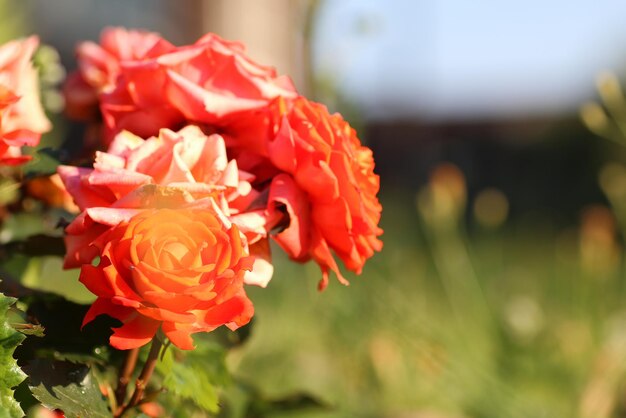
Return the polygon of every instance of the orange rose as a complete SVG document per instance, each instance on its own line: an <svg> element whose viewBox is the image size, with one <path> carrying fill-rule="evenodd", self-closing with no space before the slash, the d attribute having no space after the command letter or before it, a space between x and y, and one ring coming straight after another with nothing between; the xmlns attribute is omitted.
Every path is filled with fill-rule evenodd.
<svg viewBox="0 0 626 418"><path fill-rule="evenodd" d="M189 125L176 133L164 128L158 137L143 139L128 132L118 134L107 152L97 152L93 169L68 166L58 166L58 172L67 190L82 212L66 229L65 239L67 252L64 264L66 268L78 267L93 260L98 253L91 244L103 233L123 220L128 220L141 211L154 208L204 208L210 210L217 207L246 234L248 243L254 244L265 236L263 209L248 210L248 206L259 194L249 186L252 176L239 170L236 161L227 159L225 144L222 137L216 134L207 136L197 126ZM258 254L259 266L247 278L248 283L265 286L271 277L271 273L263 259L269 257L269 248ZM256 253L264 249L260 242L258 248L250 249Z"/></svg>
<svg viewBox="0 0 626 418"><path fill-rule="evenodd" d="M37 47L39 42L37 37L32 36L26 39L10 42L0 46L0 164L15 165L28 161L30 157L21 155L21 146L33 146L38 144L41 134L49 130L51 126L45 115L40 102L37 71L33 68L31 61L32 56Z"/></svg>
<svg viewBox="0 0 626 418"><path fill-rule="evenodd" d="M193 349L192 333L211 331L222 325L235 329L249 322L253 314L253 306L243 290L244 273L252 268L253 260L248 254L238 228L216 213L204 210L181 210L162 209L145 211L107 231L95 243L100 255L99 266L86 264L81 267L80 281L98 297L84 318L83 324L89 323L98 315L106 314L121 321L124 325L115 329L110 339L111 345L119 349L130 349L146 345L160 329L174 345L182 349Z"/></svg>
<svg viewBox="0 0 626 418"><path fill-rule="evenodd" d="M271 183L268 200L268 215L274 219L280 214L287 217L287 227L273 237L292 259L303 261L313 258L321 267L323 275L320 288L324 288L328 282L328 271L334 271L342 283L346 284L332 255L331 250L342 260L348 269L359 274L366 260L382 248L382 242L377 238L383 232L378 226L382 209L377 197L379 189L379 178L374 172L374 162L371 150L362 145L355 132L339 114L330 115L325 106L300 97L291 101L278 99L264 112L255 112L247 121L258 121L258 126L249 128L264 145L252 144L242 136L226 137L227 142L240 152L240 166L259 177L255 169L267 170L267 165L259 162L264 158L284 173L274 177ZM248 150L257 154L256 160L245 154ZM253 161L248 167L246 161Z"/></svg>

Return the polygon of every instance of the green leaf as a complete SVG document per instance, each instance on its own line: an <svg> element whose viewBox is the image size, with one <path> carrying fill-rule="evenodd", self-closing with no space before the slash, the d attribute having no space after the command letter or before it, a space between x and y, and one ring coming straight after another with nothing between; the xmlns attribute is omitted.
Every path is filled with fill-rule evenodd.
<svg viewBox="0 0 626 418"><path fill-rule="evenodd" d="M19 198L19 193L20 183L8 178L0 178L0 205L4 206L14 202Z"/></svg>
<svg viewBox="0 0 626 418"><path fill-rule="evenodd" d="M43 148L35 152L33 156L33 160L23 167L23 171L25 179L30 179L41 176L48 176L56 173L56 169L60 164L59 160L62 151L56 152L56 153L47 148Z"/></svg>
<svg viewBox="0 0 626 418"><path fill-rule="evenodd" d="M197 346L195 350L187 352L183 352L172 347L168 348L161 362L157 365L157 369L164 378L163 385L167 390L180 397L191 401L204 411L214 414L219 411L218 388L231 382L225 361L225 352L224 348L216 344L196 338Z"/></svg>
<svg viewBox="0 0 626 418"><path fill-rule="evenodd" d="M29 378L29 387L35 397L46 407L52 409L61 409L67 418L110 418L111 414L107 401L101 393L97 380L89 367L65 361L57 361L42 359L36 359L26 367Z"/></svg>
<svg viewBox="0 0 626 418"><path fill-rule="evenodd" d="M47 229L43 218L40 212L37 211L29 212L22 211L14 213L3 221L1 243L3 244L0 248L4 253L4 244L8 242L26 239L29 236L42 233Z"/></svg>
<svg viewBox="0 0 626 418"><path fill-rule="evenodd" d="M45 337L45 329L41 325L37 325L26 323L13 323L11 326L19 332L25 335L30 335L38 337Z"/></svg>
<svg viewBox="0 0 626 418"><path fill-rule="evenodd" d="M23 272L20 280L22 284L33 289L51 292L71 301L81 304L86 303L90 304L95 300L95 296L78 280L79 274L79 270L64 270L62 258L51 256L46 257L31 257L30 262L27 269Z"/></svg>
<svg viewBox="0 0 626 418"><path fill-rule="evenodd" d="M7 321L7 314L9 307L17 300L14 298L7 297L0 293L0 417L19 417L23 416L23 411L15 399L13 393L13 388L20 384L26 377L13 357L13 354L17 346L24 340L25 336L12 328Z"/></svg>

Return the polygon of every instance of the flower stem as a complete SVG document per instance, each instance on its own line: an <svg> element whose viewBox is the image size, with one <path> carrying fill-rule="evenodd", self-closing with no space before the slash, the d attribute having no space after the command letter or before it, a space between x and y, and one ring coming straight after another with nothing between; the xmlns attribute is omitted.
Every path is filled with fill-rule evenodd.
<svg viewBox="0 0 626 418"><path fill-rule="evenodd" d="M152 343L148 357L141 372L141 373L136 381L135 389L129 402L125 405L119 407L114 417L119 418L123 416L126 412L139 404L142 399L144 391L155 368L159 357L159 353L163 344L158 337L152 339Z"/></svg>
<svg viewBox="0 0 626 418"><path fill-rule="evenodd" d="M117 386L115 392L116 405L122 405L126 399L127 391L127 387L130 382L133 372L135 368L139 353L139 349L135 348L128 351L123 363L121 367Z"/></svg>

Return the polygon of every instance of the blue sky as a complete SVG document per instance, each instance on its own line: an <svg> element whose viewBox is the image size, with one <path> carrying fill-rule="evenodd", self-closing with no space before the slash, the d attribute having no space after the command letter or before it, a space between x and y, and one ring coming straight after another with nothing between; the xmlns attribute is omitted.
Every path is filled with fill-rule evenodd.
<svg viewBox="0 0 626 418"><path fill-rule="evenodd" d="M485 0L325 0L319 18L314 53L316 68L319 72L332 74L340 89L350 98L362 106L367 115L378 118L400 115L415 115L428 118L453 118L507 116L513 114L535 114L576 109L582 101L594 97L594 79L600 71L609 69L626 74L626 0L527 0L523 1Z"/></svg>

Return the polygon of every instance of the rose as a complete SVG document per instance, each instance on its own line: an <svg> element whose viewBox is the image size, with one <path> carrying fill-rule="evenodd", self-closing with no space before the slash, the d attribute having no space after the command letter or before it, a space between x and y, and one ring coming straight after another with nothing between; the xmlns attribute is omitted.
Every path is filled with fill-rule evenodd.
<svg viewBox="0 0 626 418"><path fill-rule="evenodd" d="M238 112L264 106L272 99L279 96L296 97L295 90L289 78L277 76L273 68L259 65L246 56L243 46L239 43L226 41L213 34L207 34L192 45L174 47L162 40L154 41L154 34L135 34L134 42L120 42L130 36L128 32L118 28L104 30L100 45L86 42L78 47L81 78L94 88L105 123L105 142L108 143L119 131L127 130L143 137L156 135L161 128L175 129L185 122L204 123L220 129L230 124ZM76 114L90 113L80 106L87 106L89 102L85 93L85 86L71 77L68 83L69 96L80 98L73 107ZM118 51L136 51L124 55Z"/></svg>
<svg viewBox="0 0 626 418"><path fill-rule="evenodd" d="M76 50L79 67L79 75L98 93L113 89L120 74L120 65L125 62L148 60L175 49L175 47L155 33L141 30L128 30L118 27L109 27L104 29L101 35L99 44L92 42L84 42L79 45Z"/></svg>
<svg viewBox="0 0 626 418"><path fill-rule="evenodd" d="M299 259L310 255L321 267L324 276L319 287L324 288L328 281L328 270L335 271L340 281L344 281L331 253L330 248L342 260L348 269L360 274L365 261L382 248L382 243L377 237L383 233L378 226L382 208L376 196L379 189L379 178L374 172L374 162L371 150L362 145L355 132L339 114L330 115L325 106L298 97L287 109L281 110L277 133L268 143L268 152L270 160L274 165L290 175L274 179L271 188L271 203L280 203L286 206L292 221L289 228L276 236L276 240L293 258ZM306 214L301 193L305 193L308 204L310 220L293 222L301 213ZM294 241L292 228L300 227L310 225L309 235L298 232ZM292 180L297 188L290 184Z"/></svg>
<svg viewBox="0 0 626 418"><path fill-rule="evenodd" d="M98 253L91 244L102 234L123 220L128 220L141 211L157 207L193 207L213 210L217 207L245 233L258 262L255 266L255 270L246 276L248 283L265 286L273 273L265 260L269 259L269 249L262 240L265 236L263 209L250 210L249 206L259 195L250 185L251 175L238 170L236 161L227 159L223 138L216 134L206 136L197 126L188 126L176 133L166 129L161 130L160 135L145 140L128 132L121 132L115 139L107 152L97 152L93 169L65 166L59 166L58 172L66 188L81 211L80 215L66 228L65 242L67 251L64 264L66 268L78 267L93 260Z"/></svg>
<svg viewBox="0 0 626 418"><path fill-rule="evenodd" d="M37 72L33 67L31 61L32 56L37 47L39 42L37 37L32 36L23 40L12 41L0 46L0 164L15 165L28 161L31 157L22 155L20 147L25 146L33 146L38 144L41 134L49 130L51 126L45 115L40 102Z"/></svg>
<svg viewBox="0 0 626 418"><path fill-rule="evenodd" d="M189 120L218 125L230 122L227 117L247 110L260 108L267 105L271 99L278 97L296 97L296 91L290 79L284 76L277 76L275 68L260 65L248 57L242 44L224 40L215 34L209 33L202 37L193 46L180 48L174 52L161 56L157 61L165 72L166 85L165 90L168 102L172 104Z"/></svg>
<svg viewBox="0 0 626 418"><path fill-rule="evenodd" d="M342 260L348 269L359 274L366 260L382 248L382 243L377 237L383 233L378 226L382 209L376 195L379 189L379 178L374 172L374 162L371 150L362 145L355 132L339 114L330 115L325 106L300 97L295 100L278 99L266 109L253 112L247 120L259 123L249 128L257 139L256 144L240 136L226 138L239 154L243 168L257 175L257 170L267 172L269 163L283 173L272 178L268 200L268 216L274 220L281 214L287 218L281 232L273 237L292 259L303 261L313 258L321 267L323 275L320 287L324 288L328 281L328 271L333 270L342 283L348 283L342 276L334 259L331 250Z"/></svg>
<svg viewBox="0 0 626 418"><path fill-rule="evenodd" d="M127 85L122 75L121 66L124 62L134 63L152 60L162 54L175 50L174 46L155 33L138 30L129 30L118 27L110 27L104 29L101 35L99 44L92 42L83 42L79 44L76 51L79 66L79 70L69 75L63 88L66 104L66 114L73 119L94 122L98 132L101 132L100 119L100 98L104 95L110 98L107 109L111 112L125 112L129 107L124 103L126 99L124 89L120 89L117 94L111 94L119 84ZM149 113L140 110L128 118L129 124L134 127L134 132L143 136L157 134L159 128L178 126L182 121L180 114L169 105L154 107ZM104 143L109 145L114 135L105 135ZM114 99L121 95L123 99Z"/></svg>
<svg viewBox="0 0 626 418"><path fill-rule="evenodd" d="M71 118L79 120L92 120L97 118L99 94L110 91L114 89L120 75L120 63L124 61L139 61L152 58L175 49L175 47L155 33L139 30L129 30L118 27L108 27L102 31L99 44L92 42L83 42L78 45L76 52L79 66L78 70L69 75L63 89L66 103L66 112Z"/></svg>
<svg viewBox="0 0 626 418"><path fill-rule="evenodd" d="M192 333L211 331L222 325L235 329L248 323L253 314L253 306L243 290L244 273L252 268L253 260L248 254L238 228L216 213L206 210L182 210L161 209L144 211L110 229L94 242L100 257L99 265L83 264L79 279L97 298L85 316L83 326L99 315L105 314L122 321L122 326L115 329L109 343L117 349L130 349L146 345L160 329L173 344L182 349L193 349Z"/></svg>
<svg viewBox="0 0 626 418"><path fill-rule="evenodd" d="M226 41L213 34L207 34L192 45L179 47L174 51L163 54L151 60L125 61L120 64L120 76L113 91L100 95L100 102L108 137L124 129L142 136L154 135L161 127L174 128L184 120L209 125L219 132L238 120L240 112L263 107L278 96L296 97L295 89L288 78L277 76L273 68L259 65L246 56L243 46L239 43Z"/></svg>

